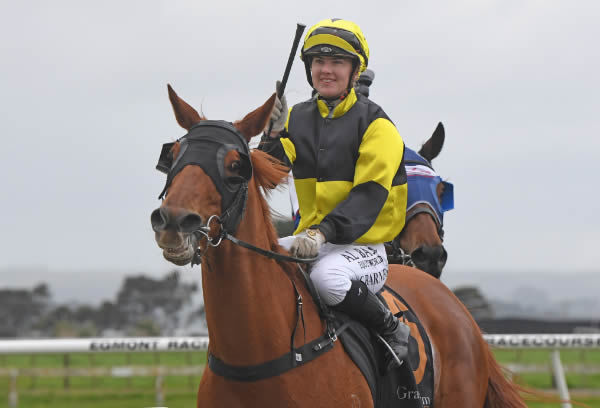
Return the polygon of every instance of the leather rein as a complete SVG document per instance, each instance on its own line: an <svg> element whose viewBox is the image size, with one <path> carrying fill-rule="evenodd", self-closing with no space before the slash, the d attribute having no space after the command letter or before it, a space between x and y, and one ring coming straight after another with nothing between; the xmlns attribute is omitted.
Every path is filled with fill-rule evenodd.
<svg viewBox="0 0 600 408"><path fill-rule="evenodd" d="M191 128L189 133L178 140L186 139L188 153L181 152L177 158L173 158L170 154L173 143L164 144L156 169L167 174L167 181L163 190L159 197L164 199L173 178L186 164L200 165L221 190L228 194L228 204L219 217L215 214L209 217L206 223L191 232L195 249L190 266L200 265L204 255L209 247L218 247L224 239L249 250L271 259L282 262L309 263L314 261L318 258L298 258L258 247L234 236L245 211L248 195L248 184L252 176L252 166L248 145L242 135L229 123L221 121L204 121ZM213 372L228 379L238 381L255 381L280 375L292 369L310 362L333 348L338 335L347 328L347 323L336 329L333 324L331 315L306 272L298 265L307 287L317 306L320 317L326 322L326 329L323 335L307 343L303 311L303 300L294 280L286 273L292 284L295 295L296 307L296 322L291 334L290 351L275 359L257 365L247 366L238 366L227 364L208 351L208 365ZM220 146L232 148L239 151L247 170L242 177L238 177L233 185L222 179L223 175L214 171L206 162L222 165L226 150L220 149ZM194 151L195 143L206 141L217 141L211 132L220 132L221 137L228 137L231 144L218 143L213 155L202 152ZM300 323L304 330L304 346L295 348L295 336ZM211 226L217 222L217 234L211 235ZM203 250L199 244L204 237L207 241Z"/></svg>
<svg viewBox="0 0 600 408"><path fill-rule="evenodd" d="M302 267L297 266L302 275L309 291L317 305L320 316L326 321L326 330L323 335L307 343L306 338L306 330L303 311L303 300L293 279L288 276L293 287L296 301L296 320L290 341L290 351L275 359L260 364L248 366L237 366L226 363L208 351L208 366L214 373L230 380L246 382L252 382L280 375L286 372L303 365L317 358L334 347L338 335L348 327L347 323L338 328L334 328L327 307L323 302L309 277ZM204 251L198 247L192 260L192 265L201 263L202 257L209 247L218 247L225 238L235 244L277 261L304 263L313 262L317 258L298 258L263 249L235 237L223 228L224 222L218 215L213 215L208 220L206 224L199 229L193 232L194 236L206 237L207 245ZM298 348L295 347L295 337L300 321L304 331L304 345ZM220 232L214 236L210 235L211 230L210 226L213 221L218 223ZM226 211L225 216L229 215Z"/></svg>
<svg viewBox="0 0 600 408"><path fill-rule="evenodd" d="M208 247L217 247L222 243L223 239L229 240L234 244L242 247L274 260L287 262L306 263L314 262L317 258L300 258L284 254L261 248L240 239L232 235L223 226L228 213L222 218L214 214L208 219L207 224L192 232L198 241L203 237L206 238L207 244L205 250L197 246L193 257L191 261L191 266L197 265L201 264L201 260ZM210 226L213 220L219 225L219 232L214 236L210 235L211 230Z"/></svg>

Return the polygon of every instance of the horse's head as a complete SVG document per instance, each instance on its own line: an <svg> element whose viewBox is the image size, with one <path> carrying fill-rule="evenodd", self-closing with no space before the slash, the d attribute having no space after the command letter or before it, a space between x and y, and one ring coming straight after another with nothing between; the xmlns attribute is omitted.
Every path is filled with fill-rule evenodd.
<svg viewBox="0 0 600 408"><path fill-rule="evenodd" d="M444 181L437 175L431 165L431 161L441 152L445 136L443 125L440 123L428 141L424 143L418 153L406 148L405 153L405 163L408 179L408 191L407 210L405 227L396 240L400 248L409 255L415 266L437 278L439 278L447 259L447 253L443 245L443 213L453 208L453 188L451 184Z"/></svg>
<svg viewBox="0 0 600 408"><path fill-rule="evenodd" d="M199 115L197 111L184 101L168 86L169 96L177 121L188 133L174 143L168 143L163 146L157 169L167 173L167 182L161 195L164 199L160 207L151 213L151 222L157 243L167 260L178 265L199 263L201 254L223 230L234 234L242 217L248 196L248 188L253 172L253 161L248 146L249 139L263 130L269 119L275 100L275 93L264 104L235 123L207 120Z"/></svg>

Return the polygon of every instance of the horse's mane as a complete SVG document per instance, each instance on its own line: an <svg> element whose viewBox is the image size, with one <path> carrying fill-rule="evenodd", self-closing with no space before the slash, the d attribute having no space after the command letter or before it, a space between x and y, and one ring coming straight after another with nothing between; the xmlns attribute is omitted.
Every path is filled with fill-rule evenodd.
<svg viewBox="0 0 600 408"><path fill-rule="evenodd" d="M265 197L269 195L272 190L282 183L286 182L289 172L289 168L279 161L268 154L258 150L251 151L251 158L254 171L253 177L256 185L262 189L265 194L258 194L260 205L264 218L264 223L268 238L270 250L279 253L285 252L278 242L278 235L272 222L271 213L271 209ZM288 276L293 281L306 287L305 277L303 276L296 263L287 261L277 261Z"/></svg>
<svg viewBox="0 0 600 408"><path fill-rule="evenodd" d="M258 150L251 151L251 159L254 173L253 178L257 186L268 196L270 192L285 181L289 172L289 168L279 161L268 154ZM263 194L259 194L260 208L263 214L265 221L265 226L272 251L279 246L277 242L278 237L277 233L272 223L271 216L271 210L269 205Z"/></svg>

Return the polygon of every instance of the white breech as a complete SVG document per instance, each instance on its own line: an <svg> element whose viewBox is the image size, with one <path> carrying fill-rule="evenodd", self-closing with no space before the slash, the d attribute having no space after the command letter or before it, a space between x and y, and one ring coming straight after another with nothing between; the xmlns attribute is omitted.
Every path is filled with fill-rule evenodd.
<svg viewBox="0 0 600 408"><path fill-rule="evenodd" d="M311 266L310 277L323 301L330 306L338 304L344 300L353 280L359 280L365 283L371 292L376 293L383 287L388 275L388 264L387 257L383 243L377 244L354 244L340 245L325 243L320 249L317 259ZM279 238L279 244L289 251L295 236Z"/></svg>

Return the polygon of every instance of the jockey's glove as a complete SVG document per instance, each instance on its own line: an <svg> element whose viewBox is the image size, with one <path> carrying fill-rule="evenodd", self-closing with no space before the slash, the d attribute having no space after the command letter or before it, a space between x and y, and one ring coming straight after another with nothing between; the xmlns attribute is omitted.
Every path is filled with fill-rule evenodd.
<svg viewBox="0 0 600 408"><path fill-rule="evenodd" d="M320 248L326 241L325 236L317 229L306 229L306 230L298 234L291 246L290 253L294 256L301 258L309 258L316 257Z"/></svg>
<svg viewBox="0 0 600 408"><path fill-rule="evenodd" d="M273 123L272 128L272 132L279 133L284 129L288 114L287 100L284 94L280 100L278 96L276 98L270 120ZM276 83L277 92L281 85L281 81L278 80Z"/></svg>

